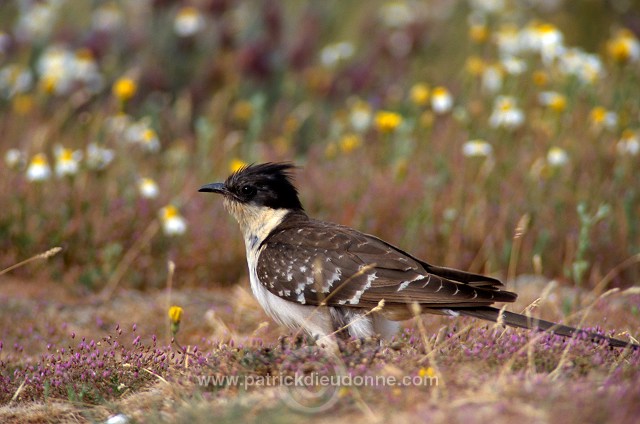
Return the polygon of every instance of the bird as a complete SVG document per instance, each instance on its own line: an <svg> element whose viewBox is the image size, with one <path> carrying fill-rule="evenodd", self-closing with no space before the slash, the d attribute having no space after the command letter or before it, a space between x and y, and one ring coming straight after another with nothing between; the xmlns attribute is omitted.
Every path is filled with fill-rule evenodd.
<svg viewBox="0 0 640 424"><path fill-rule="evenodd" d="M430 264L379 238L339 224L313 219L305 212L293 180L294 163L288 162L268 162L243 166L231 174L225 181L203 185L198 191L222 195L224 207L237 221L243 235L252 293L266 313L279 324L293 329L302 328L323 346L335 344L333 337L364 339L374 337L389 339L396 335L402 321L427 313L452 316L467 316L514 327L541 330L568 337L582 336L614 347L638 349L640 345L498 308L493 304L514 302L518 294L505 289L501 281L493 277Z"/></svg>

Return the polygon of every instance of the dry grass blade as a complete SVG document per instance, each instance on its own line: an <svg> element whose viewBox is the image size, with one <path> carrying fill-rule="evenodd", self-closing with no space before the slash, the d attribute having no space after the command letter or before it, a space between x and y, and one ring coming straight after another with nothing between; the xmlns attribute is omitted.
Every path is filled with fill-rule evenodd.
<svg viewBox="0 0 640 424"><path fill-rule="evenodd" d="M310 322L311 318L322 308L326 308L327 302L330 299L337 293L339 292L341 288L348 284L353 279L363 274L367 271L375 267L377 265L374 263L362 267L359 271L348 278L343 282L335 289L329 293L317 307L306 317L304 321L300 326L295 335L296 336L300 335L304 328L306 323Z"/></svg>
<svg viewBox="0 0 640 424"><path fill-rule="evenodd" d="M24 379L15 392L10 401L10 402L14 402L19 396L23 389L25 385L27 380L25 379Z"/></svg>
<svg viewBox="0 0 640 424"><path fill-rule="evenodd" d="M0 276L5 274L15 269L37 260L42 259L47 259L55 255L63 250L61 247L54 247L42 253L36 255L9 267L1 271L0 272Z"/></svg>
<svg viewBox="0 0 640 424"><path fill-rule="evenodd" d="M143 249L151 240L160 228L160 224L157 220L153 220L145 230L141 237L138 239L126 253L118 264L101 293L99 294L99 298L103 301L108 300L116 289L122 278L133 262Z"/></svg>
<svg viewBox="0 0 640 424"><path fill-rule="evenodd" d="M154 372L146 368L140 368L144 371L155 377L159 380L168 385L170 385L170 383L165 379L161 376Z"/></svg>
<svg viewBox="0 0 640 424"><path fill-rule="evenodd" d="M323 338L327 338L331 337L355 324L369 315L373 313L380 312L384 308L385 300L381 299L376 307L373 308L363 314L358 316L356 319L351 321L342 327L327 335L323 336L320 340Z"/></svg>
<svg viewBox="0 0 640 424"><path fill-rule="evenodd" d="M515 278L516 274L516 269L519 258L520 250L522 244L522 240L525 234L529 224L530 220L530 214L524 214L518 222L514 232L512 249L509 261L509 265L507 275L507 281L511 281Z"/></svg>
<svg viewBox="0 0 640 424"><path fill-rule="evenodd" d="M625 269L632 265L640 262L640 253L628 258L610 270L596 285L592 290L594 294L599 295L607 286L611 281Z"/></svg>

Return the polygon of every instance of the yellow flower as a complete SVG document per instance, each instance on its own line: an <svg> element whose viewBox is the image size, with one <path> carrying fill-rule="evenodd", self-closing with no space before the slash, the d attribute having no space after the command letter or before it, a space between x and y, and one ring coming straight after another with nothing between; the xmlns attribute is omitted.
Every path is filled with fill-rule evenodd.
<svg viewBox="0 0 640 424"><path fill-rule="evenodd" d="M431 367L423 367L419 369L418 375L422 378L427 377L432 378L436 376L435 370Z"/></svg>
<svg viewBox="0 0 640 424"><path fill-rule="evenodd" d="M463 146L462 151L464 156L469 157L487 157L491 155L493 151L492 147L489 143L484 140L480 139L476 139L465 142Z"/></svg>
<svg viewBox="0 0 640 424"><path fill-rule="evenodd" d="M175 206L171 205L167 205L160 210L160 217L164 233L169 236L180 235L185 233L187 226L185 219L180 215L178 210Z"/></svg>
<svg viewBox="0 0 640 424"><path fill-rule="evenodd" d="M552 91L548 91L538 94L539 102L543 105L556 112L562 112L566 109L567 101L566 97L559 93Z"/></svg>
<svg viewBox="0 0 640 424"><path fill-rule="evenodd" d="M122 102L126 102L132 98L135 94L137 90L137 85L131 78L122 77L115 82L112 87L112 92L115 97Z"/></svg>
<svg viewBox="0 0 640 424"><path fill-rule="evenodd" d="M523 110L517 107L515 98L510 96L498 96L494 102L494 108L489 120L490 125L494 128L498 128L502 127L508 129L514 129L522 125L525 119Z"/></svg>
<svg viewBox="0 0 640 424"><path fill-rule="evenodd" d="M345 134L340 141L340 148L344 154L348 154L360 147L362 143L361 139L358 135L354 134Z"/></svg>
<svg viewBox="0 0 640 424"><path fill-rule="evenodd" d="M360 100L356 100L350 109L349 114L349 119L351 126L355 131L360 132L364 132L370 127L371 123L371 115L372 117L371 109L368 103Z"/></svg>
<svg viewBox="0 0 640 424"><path fill-rule="evenodd" d="M598 106L594 108L593 108L590 113L590 118L593 123L598 124L602 123L604 120L606 114L606 110L604 107Z"/></svg>
<svg viewBox="0 0 640 424"><path fill-rule="evenodd" d="M521 46L521 38L519 29L516 25L508 24L500 27L495 33L495 41L501 55L506 56L511 56L519 53Z"/></svg>
<svg viewBox="0 0 640 424"><path fill-rule="evenodd" d="M469 29L469 38L474 42L479 44L487 41L489 34L487 27L483 24L472 24Z"/></svg>
<svg viewBox="0 0 640 424"><path fill-rule="evenodd" d="M32 159L26 171L27 175L27 179L30 181L43 181L48 179L51 174L51 170L47 159L45 155L41 153L37 153Z"/></svg>
<svg viewBox="0 0 640 424"><path fill-rule="evenodd" d="M171 331L174 336L178 331L181 320L183 313L183 309L179 306L171 306L169 309L168 314L170 321Z"/></svg>
<svg viewBox="0 0 640 424"><path fill-rule="evenodd" d="M550 166L555 167L561 167L567 164L569 160L569 157L566 151L559 147L555 146L550 148L547 154L547 161Z"/></svg>
<svg viewBox="0 0 640 424"><path fill-rule="evenodd" d="M599 129L603 128L612 129L617 125L618 118L616 113L612 111L607 111L603 106L597 106L592 109L590 113L590 120L592 125L595 129Z"/></svg>
<svg viewBox="0 0 640 424"><path fill-rule="evenodd" d="M428 86L423 83L416 83L411 89L409 95L412 102L418 106L424 106L428 103L430 91Z"/></svg>
<svg viewBox="0 0 640 424"><path fill-rule="evenodd" d="M483 59L477 56L470 56L467 60L465 66L466 71L472 76L477 77L483 74L485 66Z"/></svg>
<svg viewBox="0 0 640 424"><path fill-rule="evenodd" d="M56 159L55 170L57 176L59 177L76 175L79 170L79 163L82 157L82 151L75 151L58 145L55 148L55 155Z"/></svg>
<svg viewBox="0 0 640 424"><path fill-rule="evenodd" d="M633 33L626 29L624 29L617 32L615 36L607 42L607 53L613 60L619 63L624 63L637 61L640 57L640 43Z"/></svg>
<svg viewBox="0 0 640 424"><path fill-rule="evenodd" d="M453 105L453 98L448 89L442 86L438 86L433 89L431 100L431 106L433 111L437 114L443 114L448 112L452 109Z"/></svg>
<svg viewBox="0 0 640 424"><path fill-rule="evenodd" d="M384 111L377 111L375 118L375 123L376 127L380 132L387 133L394 131L402 122L402 118L400 114L394 112Z"/></svg>
<svg viewBox="0 0 640 424"><path fill-rule="evenodd" d="M171 306L168 312L169 318L172 323L179 324L181 320L183 313L183 308L179 306Z"/></svg>
<svg viewBox="0 0 640 424"><path fill-rule="evenodd" d="M159 193L159 188L157 184L153 179L147 177L138 179L138 190L141 196L145 198L151 199L157 197Z"/></svg>
<svg viewBox="0 0 640 424"><path fill-rule="evenodd" d="M550 23L540 22L534 22L529 25L525 31L525 43L535 50L539 50L543 53L545 48L553 48L562 45L563 39L563 35L560 30Z"/></svg>
<svg viewBox="0 0 640 424"><path fill-rule="evenodd" d="M159 150L160 146L160 142L159 141L158 136L154 129L150 128L147 128L142 131L141 143L147 150L151 152L155 152Z"/></svg>
<svg viewBox="0 0 640 424"><path fill-rule="evenodd" d="M236 172L247 165L247 163L237 158L233 158L235 159L232 159L229 165L229 169L231 173L235 173Z"/></svg>
<svg viewBox="0 0 640 424"><path fill-rule="evenodd" d="M55 76L51 75L46 75L41 79L39 84L41 89L47 94L51 94L55 92L59 81L59 78Z"/></svg>
<svg viewBox="0 0 640 424"><path fill-rule="evenodd" d="M549 77L547 73L545 71L539 70L534 72L533 71L532 77L534 84L540 87L545 86L547 85L549 81Z"/></svg>
<svg viewBox="0 0 640 424"><path fill-rule="evenodd" d="M625 129L622 133L621 137L617 144L617 149L619 154L624 155L628 155L635 156L640 153L640 135L634 131L629 129Z"/></svg>
<svg viewBox="0 0 640 424"><path fill-rule="evenodd" d="M576 78L581 84L593 84L605 75L602 61L598 55L585 52L577 48L567 49L562 55L556 56L556 67L561 75L570 78Z"/></svg>
<svg viewBox="0 0 640 424"><path fill-rule="evenodd" d="M126 115L122 115L121 123L114 119L112 122L113 127L117 132L117 126L122 124L124 133L124 138L131 143L137 144L149 152L157 152L161 147L158 135L154 129L150 125L149 118L143 118L136 122L130 123Z"/></svg>
<svg viewBox="0 0 640 424"><path fill-rule="evenodd" d="M250 101L244 100L240 100L234 104L232 109L231 114L234 120L239 123L246 123L250 120L253 115L253 107Z"/></svg>
<svg viewBox="0 0 640 424"><path fill-rule="evenodd" d="M557 95L559 96L554 96L549 104L549 107L554 110L558 112L559 112L563 111L566 107L566 97L562 95Z"/></svg>
<svg viewBox="0 0 640 424"><path fill-rule="evenodd" d="M177 35L181 37L189 37L194 35L198 32L203 29L205 25L205 21L199 10L194 7L186 6L179 10L174 21L174 30Z"/></svg>
<svg viewBox="0 0 640 424"><path fill-rule="evenodd" d="M20 94L13 97L12 104L13 110L16 114L24 116L30 113L34 106L34 101L32 96L28 94Z"/></svg>
<svg viewBox="0 0 640 424"><path fill-rule="evenodd" d="M297 131L300 126L300 122L298 118L297 117L293 115L289 115L285 120L283 126L283 132L286 134L292 134L296 131Z"/></svg>
<svg viewBox="0 0 640 424"><path fill-rule="evenodd" d="M94 57L92 51L86 48L79 48L75 53L75 55L78 60L91 62L94 61Z"/></svg>

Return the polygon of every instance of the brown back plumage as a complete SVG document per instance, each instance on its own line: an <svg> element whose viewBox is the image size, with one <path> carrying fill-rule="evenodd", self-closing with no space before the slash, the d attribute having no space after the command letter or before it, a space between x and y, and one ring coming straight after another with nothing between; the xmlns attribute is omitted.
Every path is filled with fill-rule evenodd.
<svg viewBox="0 0 640 424"><path fill-rule="evenodd" d="M375 237L341 225L309 219L303 212L290 213L263 243L257 270L260 280L270 292L291 301L313 305L325 304L331 306L347 305L362 308L374 308L381 298L385 300L385 309L400 319L407 318L407 304L417 303L424 308L444 308L466 306L489 305L495 302L513 302L517 294L500 289L503 284L498 280L484 276L431 265Z"/></svg>

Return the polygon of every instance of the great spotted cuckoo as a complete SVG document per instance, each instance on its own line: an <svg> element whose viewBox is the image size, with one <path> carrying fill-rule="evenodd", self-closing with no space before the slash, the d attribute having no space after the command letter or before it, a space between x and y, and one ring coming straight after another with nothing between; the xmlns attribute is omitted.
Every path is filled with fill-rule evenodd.
<svg viewBox="0 0 640 424"><path fill-rule="evenodd" d="M359 339L377 335L388 338L398 331L398 321L413 318L416 312L473 317L521 328L546 330L567 337L581 334L616 347L640 347L623 341L492 307L495 302L514 302L517 294L503 289L503 284L495 278L432 265L376 237L342 225L312 219L305 213L292 180L291 163L267 163L243 167L228 177L225 182L205 185L198 191L222 194L226 208L237 220L243 233L252 292L266 312L279 323L291 328L300 327L321 339L344 327L342 333Z"/></svg>

